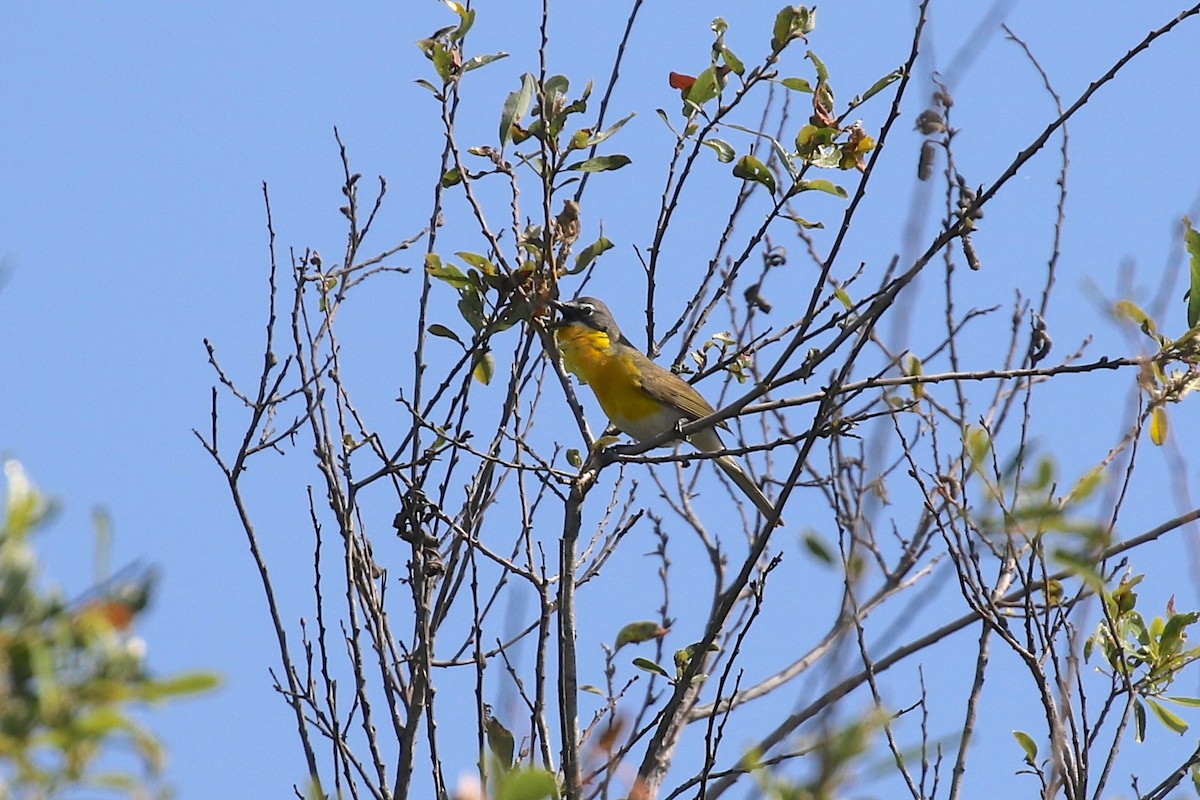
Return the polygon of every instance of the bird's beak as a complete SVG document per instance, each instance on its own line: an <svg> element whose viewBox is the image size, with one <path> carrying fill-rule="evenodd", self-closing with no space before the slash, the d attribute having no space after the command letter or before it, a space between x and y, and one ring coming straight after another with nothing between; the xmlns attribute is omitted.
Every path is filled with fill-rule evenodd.
<svg viewBox="0 0 1200 800"><path fill-rule="evenodd" d="M565 314L567 308L566 304L558 300L551 300L548 305L558 312L558 318L554 320L545 323L546 329L552 329L560 327L567 324L568 320Z"/></svg>

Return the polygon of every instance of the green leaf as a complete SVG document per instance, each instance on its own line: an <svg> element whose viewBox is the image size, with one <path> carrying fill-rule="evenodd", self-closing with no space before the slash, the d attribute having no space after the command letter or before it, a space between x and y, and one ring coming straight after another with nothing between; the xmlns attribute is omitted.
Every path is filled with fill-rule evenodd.
<svg viewBox="0 0 1200 800"><path fill-rule="evenodd" d="M220 685L220 677L213 673L196 671L184 673L161 679L147 680L139 685L137 694L140 699L148 701L154 701L209 691Z"/></svg>
<svg viewBox="0 0 1200 800"><path fill-rule="evenodd" d="M1153 319L1146 314L1141 308L1131 301L1125 300L1117 302L1114 307L1114 311L1118 314L1126 317L1138 324L1142 331L1152 338L1157 339L1156 325Z"/></svg>
<svg viewBox="0 0 1200 800"><path fill-rule="evenodd" d="M487 350L482 350L475 353L473 360L473 364L472 375L476 380L485 385L489 385L494 374L495 368L495 362L493 354Z"/></svg>
<svg viewBox="0 0 1200 800"><path fill-rule="evenodd" d="M428 331L431 335L443 338L451 339L461 345L465 346L460 338L454 331L443 325L436 323L429 326Z"/></svg>
<svg viewBox="0 0 1200 800"><path fill-rule="evenodd" d="M608 156L598 156L574 163L563 168L569 171L579 171L587 173L616 170L631 163L631 159L627 156L622 154L616 154Z"/></svg>
<svg viewBox="0 0 1200 800"><path fill-rule="evenodd" d="M447 47L444 41L432 37L425 39L420 39L415 43L432 62L438 75L445 85L450 82L454 65L454 60L451 49Z"/></svg>
<svg viewBox="0 0 1200 800"><path fill-rule="evenodd" d="M491 715L489 710L485 719L485 732L488 748L495 757L504 771L507 772L512 770L515 750L515 736L496 717ZM490 709L486 705L485 710Z"/></svg>
<svg viewBox="0 0 1200 800"><path fill-rule="evenodd" d="M710 66L700 73L693 84L684 95L685 105L699 107L718 96L721 90L722 86L714 67Z"/></svg>
<svg viewBox="0 0 1200 800"><path fill-rule="evenodd" d="M462 41L473 25L475 20L476 14L475 10L467 8L455 0L447 0L445 4L460 16L460 24L450 35L452 41Z"/></svg>
<svg viewBox="0 0 1200 800"><path fill-rule="evenodd" d="M1186 248L1190 256L1190 284L1188 294L1187 320L1189 329L1195 327L1200 321L1200 232L1193 227L1190 218L1184 217Z"/></svg>
<svg viewBox="0 0 1200 800"><path fill-rule="evenodd" d="M513 125L520 122L529 109L535 92L536 84L534 77L529 73L524 73L522 77L522 85L518 90L508 95L504 104L499 129L501 148L511 139Z"/></svg>
<svg viewBox="0 0 1200 800"><path fill-rule="evenodd" d="M1188 730L1188 726L1186 722L1169 710L1151 698L1146 698L1147 703L1154 714L1168 729L1178 734L1183 734Z"/></svg>
<svg viewBox="0 0 1200 800"><path fill-rule="evenodd" d="M811 50L806 51L806 57L813 62L818 78L818 83L824 83L828 81L829 77L828 70L823 61Z"/></svg>
<svg viewBox="0 0 1200 800"><path fill-rule="evenodd" d="M538 768L527 768L514 771L504 779L502 785L498 787L495 800L545 800L558 797L558 783L555 775L545 770Z"/></svg>
<svg viewBox="0 0 1200 800"><path fill-rule="evenodd" d="M470 252L464 251L456 251L456 255L470 265L478 269L484 274L491 276L497 274L497 268L484 256Z"/></svg>
<svg viewBox="0 0 1200 800"><path fill-rule="evenodd" d="M782 164L788 173L793 182L798 179L799 174L793 162L793 155L784 148L779 141L772 137L768 137L778 162Z"/></svg>
<svg viewBox="0 0 1200 800"><path fill-rule="evenodd" d="M753 156L745 154L737 163L733 169L733 175L738 178L758 183L766 187L773 195L776 191L776 184L774 176L762 162Z"/></svg>
<svg viewBox="0 0 1200 800"><path fill-rule="evenodd" d="M910 354L906 368L906 374L910 377L919 377L923 375L923 365L920 359L914 354ZM922 383L917 382L912 385L912 391L914 399L921 400L924 396L924 387Z"/></svg>
<svg viewBox="0 0 1200 800"><path fill-rule="evenodd" d="M662 108L657 108L656 113L672 133L679 137L678 133L671 124L666 111Z"/></svg>
<svg viewBox="0 0 1200 800"><path fill-rule="evenodd" d="M1171 702L1188 707L1200 707L1200 698L1177 696L1167 697L1165 699Z"/></svg>
<svg viewBox="0 0 1200 800"><path fill-rule="evenodd" d="M862 95L853 99L850 103L851 108L857 107L903 76L903 69L899 68L879 79Z"/></svg>
<svg viewBox="0 0 1200 800"><path fill-rule="evenodd" d="M444 173L440 180L440 185L444 188L449 188L462 182L462 176L459 168L451 168Z"/></svg>
<svg viewBox="0 0 1200 800"><path fill-rule="evenodd" d="M812 222L801 217L793 215L781 214L780 217L792 221L801 227L807 229L824 229L824 225L823 222Z"/></svg>
<svg viewBox="0 0 1200 800"><path fill-rule="evenodd" d="M1139 743L1145 741L1146 719L1146 715L1144 706L1140 700L1136 700L1134 704L1134 715L1135 741Z"/></svg>
<svg viewBox="0 0 1200 800"><path fill-rule="evenodd" d="M546 79L543 89L549 105L553 105L557 96L565 96L569 90L569 77L560 74L556 74Z"/></svg>
<svg viewBox="0 0 1200 800"><path fill-rule="evenodd" d="M614 650L618 650L626 644L635 644L645 642L664 635L668 631L653 620L646 620L627 624L621 628L615 641Z"/></svg>
<svg viewBox="0 0 1200 800"><path fill-rule="evenodd" d="M1037 743L1026 733L1015 729L1012 733L1025 754L1025 762L1031 766L1036 766L1036 762L1038 751Z"/></svg>
<svg viewBox="0 0 1200 800"><path fill-rule="evenodd" d="M1196 612L1173 614L1163 626L1163 630L1159 637L1159 651L1164 656L1171 656L1179 654L1186 639L1185 629L1200 619L1200 613Z"/></svg>
<svg viewBox="0 0 1200 800"><path fill-rule="evenodd" d="M744 75L745 69L743 62L726 46L722 45L720 51L724 64L729 67L731 71L740 76Z"/></svg>
<svg viewBox="0 0 1200 800"><path fill-rule="evenodd" d="M514 304L508 306L498 318L492 320L486 327L485 336L490 336L508 330L520 322L528 321L528 309L521 304Z"/></svg>
<svg viewBox="0 0 1200 800"><path fill-rule="evenodd" d="M488 54L476 56L469 59L462 65L462 72L465 73L479 68L496 61L508 57L509 54L505 52L500 52L493 54Z"/></svg>
<svg viewBox="0 0 1200 800"><path fill-rule="evenodd" d="M777 51L783 48L792 38L793 25L796 14L796 10L789 4L778 12L773 27L772 49Z"/></svg>
<svg viewBox="0 0 1200 800"><path fill-rule="evenodd" d="M827 565L832 565L834 562L834 556L829 546L819 534L814 531L807 531L803 537L803 542L806 547L818 560Z"/></svg>
<svg viewBox="0 0 1200 800"><path fill-rule="evenodd" d="M567 272L570 274L578 274L584 270L601 254L614 247L613 243L607 238L602 236L597 240L589 245L577 256L575 266Z"/></svg>
<svg viewBox="0 0 1200 800"><path fill-rule="evenodd" d="M1094 491L1102 484L1105 474L1101 466L1096 466L1087 472L1076 484L1071 490L1066 499L1072 501L1081 501L1091 496Z"/></svg>
<svg viewBox="0 0 1200 800"><path fill-rule="evenodd" d="M964 437L964 444L969 454L974 469L982 469L991 450L992 444L989 436L981 427L967 426Z"/></svg>
<svg viewBox="0 0 1200 800"><path fill-rule="evenodd" d="M735 155L735 150L730 144L718 138L711 137L701 141L702 144L711 148L716 152L718 159L721 163L728 163L732 161Z"/></svg>
<svg viewBox="0 0 1200 800"><path fill-rule="evenodd" d="M813 191L820 191L828 193L843 199L847 198L848 194L844 188L824 179L798 181L795 185L794 192Z"/></svg>
<svg viewBox="0 0 1200 800"><path fill-rule="evenodd" d="M566 453L566 459L570 465L576 468L581 468L583 461L582 456L579 449L575 448L569 448Z"/></svg>
<svg viewBox="0 0 1200 800"><path fill-rule="evenodd" d="M468 290L461 293L457 306L464 320L468 322L474 331L479 332L484 326L482 296L470 286L468 281Z"/></svg>
<svg viewBox="0 0 1200 800"><path fill-rule="evenodd" d="M618 131L636 115L636 111L628 115L600 133L592 136L583 141L578 148L585 148L597 145L608 139Z"/></svg>
<svg viewBox="0 0 1200 800"><path fill-rule="evenodd" d="M798 6L796 23L798 32L805 36L813 31L816 25L816 7L810 9L805 6Z"/></svg>
<svg viewBox="0 0 1200 800"><path fill-rule="evenodd" d="M780 80L780 83L786 88L795 91L812 94L814 90L810 83L807 79L799 77L791 77Z"/></svg>
<svg viewBox="0 0 1200 800"><path fill-rule="evenodd" d="M815 9L811 10L802 5L793 6L789 4L779 11L774 22L771 46L773 51L778 52L795 39L804 37L815 28Z"/></svg>
<svg viewBox="0 0 1200 800"><path fill-rule="evenodd" d="M647 659L639 657L632 660L633 666L648 672L660 675L663 677L670 679L669 673L662 667L656 663Z"/></svg>
<svg viewBox="0 0 1200 800"><path fill-rule="evenodd" d="M433 253L428 253L425 258L425 271L429 276L443 281L460 290L470 288L471 284L466 275L457 267L452 264L443 264L439 256Z"/></svg>

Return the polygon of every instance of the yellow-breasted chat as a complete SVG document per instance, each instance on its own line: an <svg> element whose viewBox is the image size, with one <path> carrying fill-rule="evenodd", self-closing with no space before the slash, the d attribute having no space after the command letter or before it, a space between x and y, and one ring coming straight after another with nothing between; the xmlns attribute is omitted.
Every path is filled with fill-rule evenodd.
<svg viewBox="0 0 1200 800"><path fill-rule="evenodd" d="M691 384L649 359L624 336L609 309L602 301L591 297L582 297L569 302L552 302L560 317L547 326L552 329L566 369L591 388L602 408L615 427L638 441L648 440L713 413L714 409ZM769 518L776 509L730 454L723 454L712 460L751 501L764 516ZM689 435L690 443L703 452L720 452L725 448L716 430L710 426Z"/></svg>

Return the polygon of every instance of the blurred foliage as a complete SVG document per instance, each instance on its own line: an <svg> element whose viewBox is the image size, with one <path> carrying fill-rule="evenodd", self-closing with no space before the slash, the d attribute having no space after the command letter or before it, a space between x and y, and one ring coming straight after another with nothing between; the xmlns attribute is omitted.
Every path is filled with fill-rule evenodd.
<svg viewBox="0 0 1200 800"><path fill-rule="evenodd" d="M47 519L50 508L16 461L6 461L7 498L0 538L0 798L50 798L79 787L148 795L144 780L135 774L106 768L106 754L113 751L132 752L141 763L147 779L159 775L166 758L162 742L130 716L134 704L154 703L207 690L218 682L214 674L195 672L164 679L153 678L145 669L145 643L133 633L133 624L150 601L154 586L153 573L145 569L132 576L121 575L91 590L81 601L69 602L59 592L38 587L38 561L30 540Z"/></svg>
<svg viewBox="0 0 1200 800"><path fill-rule="evenodd" d="M1158 351L1142 363L1138 383L1147 400L1150 436L1153 444L1160 446L1166 442L1169 432L1166 405L1178 403L1200 385L1200 233L1193 226L1191 220L1185 217L1183 221L1184 244L1188 255L1188 289L1185 296L1187 331L1175 340L1162 334L1157 322L1139 306L1130 300L1121 300L1114 305L1114 313L1118 318L1134 322L1151 341Z"/></svg>

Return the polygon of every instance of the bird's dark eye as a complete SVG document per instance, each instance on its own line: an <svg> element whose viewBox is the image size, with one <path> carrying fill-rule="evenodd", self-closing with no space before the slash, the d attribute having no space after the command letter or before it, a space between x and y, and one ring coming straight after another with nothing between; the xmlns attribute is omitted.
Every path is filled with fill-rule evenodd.
<svg viewBox="0 0 1200 800"><path fill-rule="evenodd" d="M595 307L588 303L581 303L578 307L581 312L584 316L590 316L595 312Z"/></svg>

